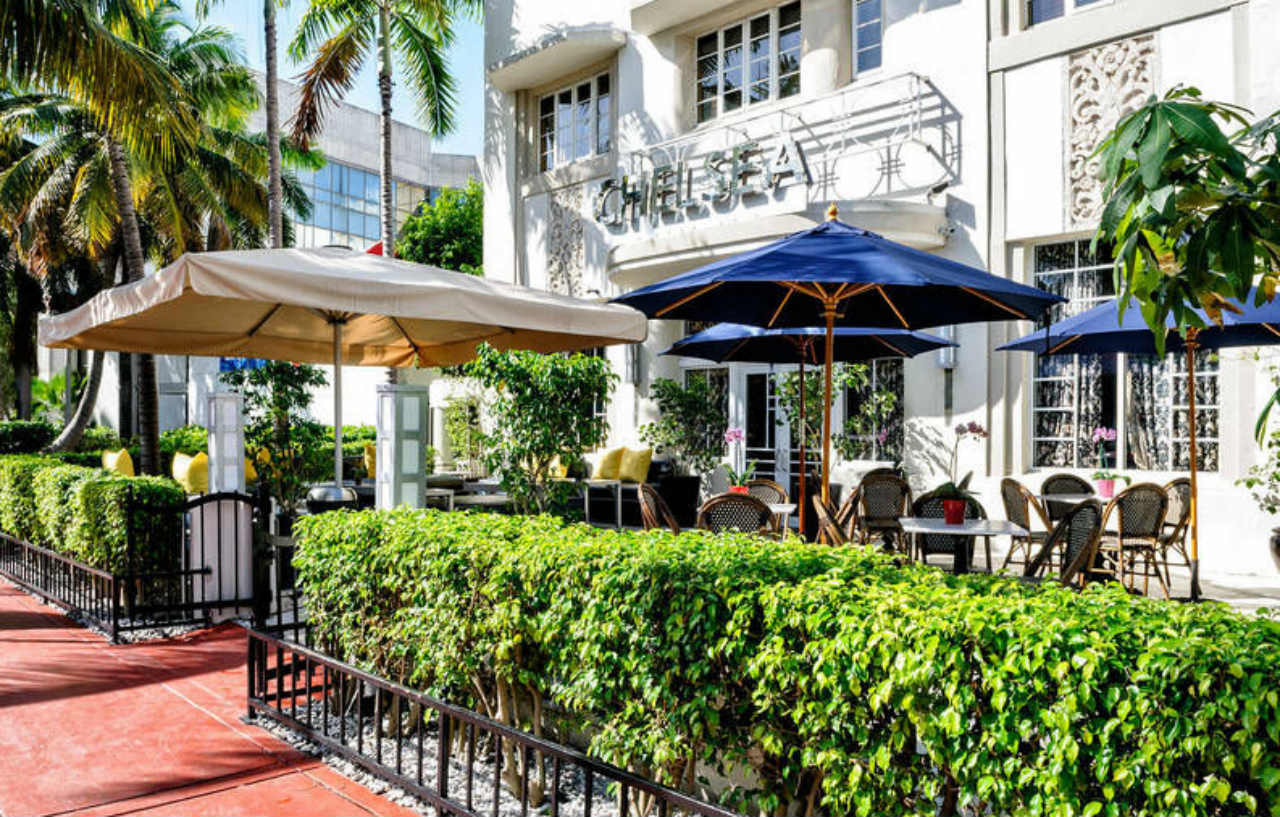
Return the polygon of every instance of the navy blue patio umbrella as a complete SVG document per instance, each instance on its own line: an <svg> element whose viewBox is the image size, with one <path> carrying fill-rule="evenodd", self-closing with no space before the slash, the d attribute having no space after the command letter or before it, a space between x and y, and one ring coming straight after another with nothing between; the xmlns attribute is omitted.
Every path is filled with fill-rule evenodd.
<svg viewBox="0 0 1280 817"><path fill-rule="evenodd" d="M799 365L800 383L804 383L805 363L817 363L816 343L825 338L825 329L817 327L766 329L742 324L722 323L684 338L662 353L710 360L719 363L732 361ZM955 346L954 342L921 332L888 328L840 327L833 331L833 358L844 363L888 357L908 358L924 352ZM807 467L805 447L805 388L800 389L799 420L800 428L799 521L801 533L805 530Z"/></svg>
<svg viewBox="0 0 1280 817"><path fill-rule="evenodd" d="M651 318L736 322L769 328L824 326L826 339L822 493L824 501L829 498L833 342L835 326L888 327L913 330L962 323L1037 318L1063 297L986 273L982 270L893 242L877 234L838 222L833 204L824 223L761 247L662 281L613 299L642 311Z"/></svg>
<svg viewBox="0 0 1280 817"><path fill-rule="evenodd" d="M1254 307L1256 287L1242 303L1232 301L1216 322L1202 310L1194 310L1205 327L1189 329L1186 338L1176 332L1173 317L1168 318L1165 341L1166 353L1185 353L1187 359L1190 481L1191 591L1193 599L1199 596L1197 449L1194 357L1196 350L1280 344L1280 299ZM1144 321L1136 301L1130 301L1121 316L1119 299L1113 299L996 348L1005 351L1030 351L1042 354L1099 354L1120 353L1152 355L1157 353L1154 334Z"/></svg>

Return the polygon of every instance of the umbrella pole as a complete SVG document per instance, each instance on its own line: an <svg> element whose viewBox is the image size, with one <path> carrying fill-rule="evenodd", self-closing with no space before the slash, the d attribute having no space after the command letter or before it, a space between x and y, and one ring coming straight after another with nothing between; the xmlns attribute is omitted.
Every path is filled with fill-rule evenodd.
<svg viewBox="0 0 1280 817"><path fill-rule="evenodd" d="M342 477L343 456L342 449L342 323L334 319L332 323L333 329L333 348L334 370L333 380L334 400L334 470L335 488L341 491L343 486Z"/></svg>
<svg viewBox="0 0 1280 817"><path fill-rule="evenodd" d="M824 503L829 503L830 499L829 485L830 481L831 454L832 410L833 346L834 324L836 314L834 302L829 302L825 309L826 329L825 336L824 391L823 459L822 466L822 485L821 496Z"/></svg>
<svg viewBox="0 0 1280 817"><path fill-rule="evenodd" d="M799 511L798 516L800 537L804 538L805 534L807 466L805 445L806 437L805 400L806 385L805 374L805 356L807 349L806 345L802 343L799 361L799 450L800 459L799 466Z"/></svg>
<svg viewBox="0 0 1280 817"><path fill-rule="evenodd" d="M1197 439L1195 352L1198 346L1196 338L1196 330L1193 328L1188 330L1185 346L1187 359L1189 426L1190 496L1189 518L1191 535L1190 568L1190 596L1193 601L1201 599L1201 592L1199 577L1198 530L1198 487L1197 478L1198 462Z"/></svg>

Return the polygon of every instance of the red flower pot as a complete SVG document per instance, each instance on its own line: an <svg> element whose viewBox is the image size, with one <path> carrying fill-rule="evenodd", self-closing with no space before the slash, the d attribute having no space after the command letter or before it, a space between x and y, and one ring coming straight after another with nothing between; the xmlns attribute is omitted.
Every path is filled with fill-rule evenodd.
<svg viewBox="0 0 1280 817"><path fill-rule="evenodd" d="M949 525L961 525L964 520L967 502L961 499L943 499L944 522Z"/></svg>
<svg viewBox="0 0 1280 817"><path fill-rule="evenodd" d="M744 485L733 485L728 488L728 493L739 494L748 494L748 487Z"/></svg>
<svg viewBox="0 0 1280 817"><path fill-rule="evenodd" d="M1112 499L1114 495L1115 479L1101 479L1097 481L1097 491L1100 498Z"/></svg>

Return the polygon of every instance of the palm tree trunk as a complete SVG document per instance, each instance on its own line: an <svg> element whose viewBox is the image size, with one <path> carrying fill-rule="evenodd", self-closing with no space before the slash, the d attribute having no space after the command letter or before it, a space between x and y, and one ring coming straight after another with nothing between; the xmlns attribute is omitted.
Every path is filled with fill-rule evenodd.
<svg viewBox="0 0 1280 817"><path fill-rule="evenodd" d="M264 37L266 81L265 95L266 135L268 152L269 178L268 188L269 244L270 248L281 248L283 243L282 200L282 178L277 85L276 0L264 0Z"/></svg>
<svg viewBox="0 0 1280 817"><path fill-rule="evenodd" d="M61 433L47 448L51 451L68 451L76 448L91 420L95 409L105 366L105 354L100 350L94 350L91 356L87 380L73 414L67 421ZM119 245L117 241L102 268L109 274L102 277L108 282L114 282L117 278L117 271L121 261Z"/></svg>
<svg viewBox="0 0 1280 817"><path fill-rule="evenodd" d="M128 160L122 147L113 137L107 136L107 143L111 177L119 216L127 281L140 281L145 276L145 264L129 172ZM158 441L159 434L158 395L154 356L142 353L138 358L138 406L141 470L145 474L159 474Z"/></svg>
<svg viewBox="0 0 1280 817"><path fill-rule="evenodd" d="M384 257L394 257L394 206L392 186L392 73L389 8L385 2L381 2L379 13L379 37L380 65L378 82L381 106L380 113L381 148L380 176L381 210L381 232L382 250Z"/></svg>
<svg viewBox="0 0 1280 817"><path fill-rule="evenodd" d="M15 304L10 349L15 380L16 414L19 419L30 419L33 406L32 385L36 370L37 346L37 320L42 308L42 290L38 282L22 269L15 269Z"/></svg>

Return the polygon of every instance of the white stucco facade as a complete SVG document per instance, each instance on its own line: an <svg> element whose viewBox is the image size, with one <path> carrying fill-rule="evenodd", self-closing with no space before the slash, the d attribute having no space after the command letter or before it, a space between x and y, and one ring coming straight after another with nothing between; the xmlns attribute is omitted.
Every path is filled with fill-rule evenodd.
<svg viewBox="0 0 1280 817"><path fill-rule="evenodd" d="M1092 236L1096 192L1084 167L1090 137L1133 100L1182 82L1263 113L1280 108L1280 15L1276 0L1066 0L1061 18L1031 21L1029 3L1014 0L800 0L797 91L781 59L796 9L775 0L602 0L589 4L526 0L488 0L485 20L486 132L481 171L486 191L485 266L486 275L589 297L608 297L815 224L833 200L844 220L921 248L1034 285L1037 259L1050 257L1053 244ZM954 424L975 421L992 430L987 443L961 446L961 471L974 470L989 512L1002 514L996 484L1007 474L1034 484L1053 470L1091 471L1074 455L1067 466L1050 463L1066 449L1037 441L1037 363L1032 355L994 352L995 346L1030 329L1030 324L959 325L953 368L934 353L904 363L902 457L917 489L936 486L946 468ZM1223 353L1217 367L1216 471L1202 481L1202 558L1205 571L1276 576L1266 537L1273 525L1234 483L1258 457L1249 433L1269 380L1249 349ZM637 444L639 426L655 417L649 384L707 364L659 356L685 329L679 322L654 321L643 349L612 348L605 352L622 378L609 410L613 443ZM760 86L762 99L731 110L728 47L740 36L777 62ZM729 421L740 426L756 411L750 378L770 369L739 364L727 367ZM1123 428L1134 393L1122 359L1100 416ZM852 484L874 461L841 462L835 479ZM788 444L781 426L768 444L779 451L772 465L785 477ZM869 51L866 23L876 14L876 65L857 68ZM1167 481L1170 469L1122 469L1137 480ZM700 70L715 64L714 92L698 92ZM751 85L753 51L744 46L744 84ZM1122 433L1120 457L1139 444Z"/></svg>

